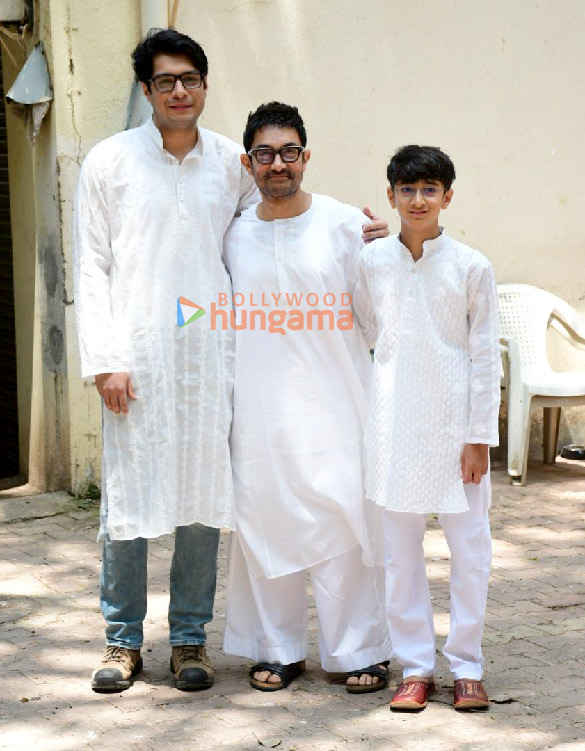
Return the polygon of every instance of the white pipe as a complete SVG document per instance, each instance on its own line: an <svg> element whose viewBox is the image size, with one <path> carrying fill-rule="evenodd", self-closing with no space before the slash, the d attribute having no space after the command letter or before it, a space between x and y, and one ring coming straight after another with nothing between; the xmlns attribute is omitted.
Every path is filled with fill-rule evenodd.
<svg viewBox="0 0 585 751"><path fill-rule="evenodd" d="M159 28L166 29L169 23L168 12L168 0L141 0L141 10L142 36L145 37L150 28Z"/></svg>
<svg viewBox="0 0 585 751"><path fill-rule="evenodd" d="M142 35L143 39L151 28L160 28L164 29L168 28L169 21L168 0L140 0ZM144 124L152 115L152 110L151 106L146 99L143 94L141 85L135 80L131 92L128 107L126 129L132 128Z"/></svg>

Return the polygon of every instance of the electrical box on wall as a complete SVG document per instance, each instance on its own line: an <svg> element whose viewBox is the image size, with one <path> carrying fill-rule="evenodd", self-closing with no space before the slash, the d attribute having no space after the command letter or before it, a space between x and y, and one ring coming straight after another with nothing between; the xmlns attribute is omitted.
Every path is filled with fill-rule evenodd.
<svg viewBox="0 0 585 751"><path fill-rule="evenodd" d="M0 0L0 22L21 22L25 17L25 0Z"/></svg>

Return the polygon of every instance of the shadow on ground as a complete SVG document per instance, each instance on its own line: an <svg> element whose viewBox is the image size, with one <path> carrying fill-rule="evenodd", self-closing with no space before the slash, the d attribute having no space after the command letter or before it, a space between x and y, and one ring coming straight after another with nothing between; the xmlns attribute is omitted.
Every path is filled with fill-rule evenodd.
<svg viewBox="0 0 585 751"><path fill-rule="evenodd" d="M315 612L311 605L309 670L287 690L268 695L249 688L246 661L220 652L225 593L227 535L222 535L216 616L209 628L209 649L218 672L216 685L208 691L190 694L174 690L168 668L166 620L168 576L173 539L165 537L151 543L149 610L146 623L145 670L128 692L97 696L89 689L89 675L103 648L102 623L98 608L99 548L96 542L97 508L60 495L54 504L29 498L10 499L10 511L0 529L2 550L0 594L1 722L0 749L74 750L82 748L205 749L218 747L231 751L272 748L282 751L341 751L357 749L406 749L413 751L539 750L580 751L585 748L585 469L573 462L560 462L554 467L532 466L527 488L512 488L501 471L494 472L494 499L491 517L494 539L494 566L485 633L486 683L493 701L489 713L459 714L452 710L452 684L442 656L438 663L438 690L426 711L414 716L389 713L390 691L354 697L318 667ZM439 648L448 630L448 552L436 520L430 520L426 545ZM392 688L399 674L393 663ZM0 493L0 515L6 501Z"/></svg>

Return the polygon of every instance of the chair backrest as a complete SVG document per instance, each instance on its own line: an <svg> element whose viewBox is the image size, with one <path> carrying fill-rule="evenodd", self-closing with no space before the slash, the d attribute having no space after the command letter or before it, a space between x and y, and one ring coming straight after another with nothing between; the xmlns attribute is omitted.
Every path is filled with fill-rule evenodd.
<svg viewBox="0 0 585 751"><path fill-rule="evenodd" d="M498 288L498 299L500 330L502 338L512 338L517 342L520 354L521 367L530 367L535 366L550 371L547 354L546 341L546 333L557 298L552 294L534 286L523 284L500 284Z"/></svg>

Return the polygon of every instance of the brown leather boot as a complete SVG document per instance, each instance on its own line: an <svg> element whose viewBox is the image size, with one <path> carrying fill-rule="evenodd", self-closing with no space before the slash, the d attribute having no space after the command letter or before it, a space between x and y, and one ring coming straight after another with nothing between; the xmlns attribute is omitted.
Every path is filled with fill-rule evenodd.
<svg viewBox="0 0 585 751"><path fill-rule="evenodd" d="M169 667L175 676L175 684L178 689L187 691L202 690L211 687L214 682L214 671L204 646L200 645L172 646L172 654Z"/></svg>
<svg viewBox="0 0 585 751"><path fill-rule="evenodd" d="M142 670L143 662L139 650L132 650L117 646L108 645L101 661L93 672L91 682L92 689L97 692L114 692L124 690L131 685L131 678Z"/></svg>

